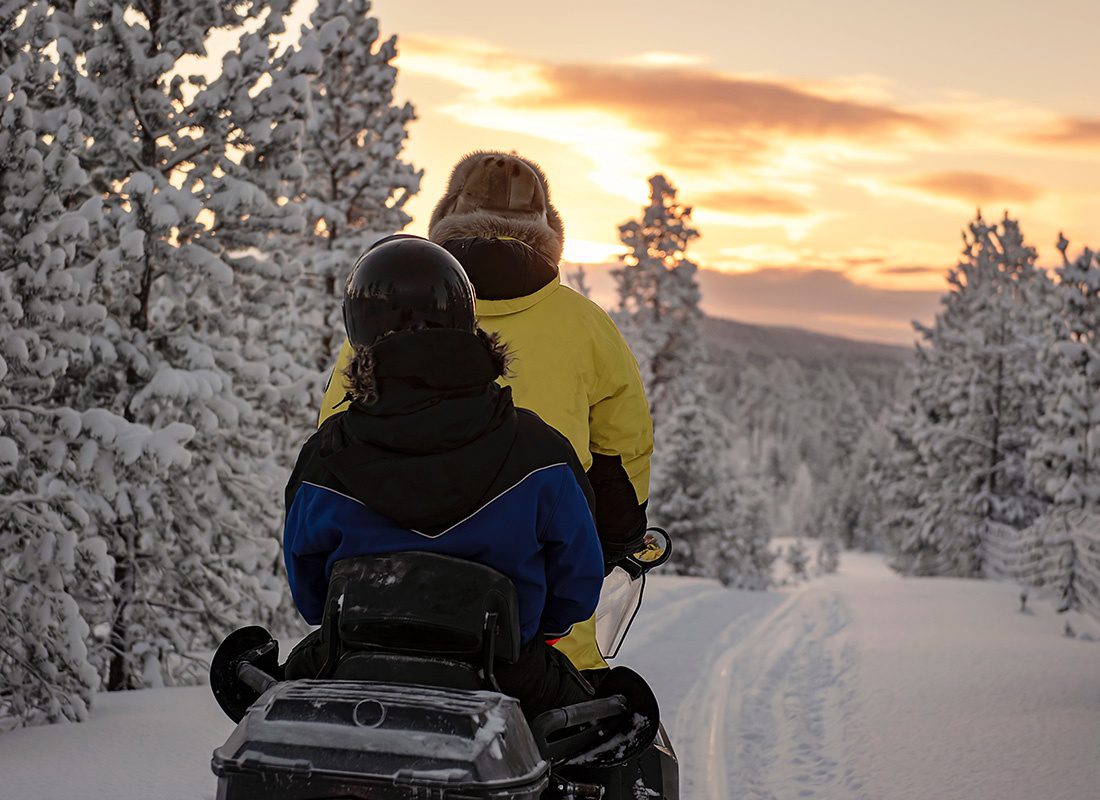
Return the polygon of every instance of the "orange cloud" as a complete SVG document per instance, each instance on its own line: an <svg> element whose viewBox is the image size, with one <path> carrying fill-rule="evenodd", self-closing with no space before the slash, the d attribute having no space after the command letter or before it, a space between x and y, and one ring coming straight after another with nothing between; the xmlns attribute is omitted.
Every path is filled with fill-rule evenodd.
<svg viewBox="0 0 1100 800"><path fill-rule="evenodd" d="M914 265L901 265L897 266L884 266L878 270L880 273L890 275L930 275L932 274L941 275L946 271L941 267L937 267Z"/></svg>
<svg viewBox="0 0 1100 800"><path fill-rule="evenodd" d="M660 155L666 164L696 169L717 161L739 163L756 161L758 156L772 150L775 135L808 140L854 140L873 144L914 134L932 134L944 129L941 121L885 105L831 98L791 82L745 78L726 74L676 66L629 67L618 65L571 64L543 64L541 70L547 88L517 101L542 110L548 107L601 109L623 116L635 127L660 133L664 140Z"/></svg>
<svg viewBox="0 0 1100 800"><path fill-rule="evenodd" d="M800 202L787 197L748 192L730 192L709 193L698 197L694 205L718 211L749 215L774 216L803 216L810 213L810 209Z"/></svg>
<svg viewBox="0 0 1100 800"><path fill-rule="evenodd" d="M745 273L725 273L703 268L698 273L704 311L710 315L759 324L805 327L838 334L909 344L914 336L910 320L931 321L938 308L942 290L895 290L858 284L842 273L833 270L766 267ZM607 307L614 306L616 298L609 265L588 265L585 278L592 290L593 299Z"/></svg>
<svg viewBox="0 0 1100 800"><path fill-rule="evenodd" d="M1083 147L1095 147L1100 146L1100 118L1078 117L1063 117L1047 130L1029 135L1025 139L1032 143L1044 145L1065 145Z"/></svg>
<svg viewBox="0 0 1100 800"><path fill-rule="evenodd" d="M962 200L977 205L993 201L1018 202L1029 202L1035 199L1042 193L1040 189L1033 185L1005 177L983 173L963 171L948 171L922 175L900 182L905 186L919 190L936 196Z"/></svg>
<svg viewBox="0 0 1100 800"><path fill-rule="evenodd" d="M743 76L693 66L683 58L651 57L613 63L555 63L527 58L497 46L466 40L408 37L404 40L401 68L462 86L468 91L448 105L447 112L498 130L515 130L564 143L583 133L587 140L599 134L618 141L619 159L629 151L634 161L642 153L667 168L708 173L720 168L765 167L794 174L806 172L816 160L807 148L828 152L827 160L877 158L896 144L926 143L953 130L944 118L896 108L887 102L841 96L837 86ZM632 146L622 142L628 132L638 141Z"/></svg>

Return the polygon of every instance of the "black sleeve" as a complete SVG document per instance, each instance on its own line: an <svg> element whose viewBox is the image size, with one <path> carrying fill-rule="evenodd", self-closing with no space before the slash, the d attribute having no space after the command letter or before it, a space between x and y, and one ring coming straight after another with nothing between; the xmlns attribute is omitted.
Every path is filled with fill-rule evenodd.
<svg viewBox="0 0 1100 800"><path fill-rule="evenodd" d="M284 517L288 514L299 489L304 481L321 482L318 477L325 469L320 461L319 454L321 448L322 432L324 425L321 430L316 431L307 441L300 452L287 484L284 495L285 504Z"/></svg>
<svg viewBox="0 0 1100 800"><path fill-rule="evenodd" d="M593 454L593 465L586 474L574 449L565 436L545 423L534 413L526 409L516 409L520 415L527 415L538 421L536 425L554 440L554 458L564 460L570 467L591 509L606 565L611 566L625 557L642 549L647 525L646 503L638 503L636 493L619 457Z"/></svg>
<svg viewBox="0 0 1100 800"><path fill-rule="evenodd" d="M606 563L613 564L625 557L642 549L647 525L646 502L639 504L634 488L618 456L609 456L594 453L592 466L587 475L595 500L594 515Z"/></svg>

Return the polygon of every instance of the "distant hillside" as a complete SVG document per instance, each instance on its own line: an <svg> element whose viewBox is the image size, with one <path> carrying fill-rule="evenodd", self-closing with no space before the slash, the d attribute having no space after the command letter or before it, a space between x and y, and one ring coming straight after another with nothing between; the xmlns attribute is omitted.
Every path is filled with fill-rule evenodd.
<svg viewBox="0 0 1100 800"><path fill-rule="evenodd" d="M795 328L766 326L708 317L701 327L708 354L708 396L715 411L726 421L729 440L729 457L739 485L757 487L763 500L757 522L772 536L816 536L821 515L828 507L836 486L859 441L902 393L905 369L914 352L911 348L849 339Z"/></svg>
<svg viewBox="0 0 1100 800"><path fill-rule="evenodd" d="M838 360L849 362L853 360L876 363L888 368L892 366L901 367L911 356L912 348L886 344L854 340L792 327L754 325L727 319L708 317L703 322L703 335L715 361L723 360L721 354L737 355L755 360L766 361L779 358L793 359L807 366Z"/></svg>

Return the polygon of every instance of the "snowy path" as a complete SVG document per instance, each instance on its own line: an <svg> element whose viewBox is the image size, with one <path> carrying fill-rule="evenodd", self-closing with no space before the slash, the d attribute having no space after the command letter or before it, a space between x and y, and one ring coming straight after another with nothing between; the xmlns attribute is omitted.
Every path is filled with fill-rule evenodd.
<svg viewBox="0 0 1100 800"><path fill-rule="evenodd" d="M681 785L685 800L718 800L810 798L888 800L1093 800L1100 797L1100 642L1064 638L1061 618L1042 604L1029 616L1015 612L1015 590L1006 584L940 579L903 579L889 572L877 557L848 553L840 575L818 579L796 589L765 595L714 591L710 582L671 578L652 587L644 635L628 640L622 659L649 676L662 700L668 727L681 760ZM667 604L674 611L662 621L652 619Z"/></svg>
<svg viewBox="0 0 1100 800"><path fill-rule="evenodd" d="M862 798L869 800L1094 800L1100 796L1100 642L1063 638L1061 619L1042 603L1029 615L1016 613L1013 587L988 582L898 578L873 557L847 554L840 575L819 579L794 589L767 593L730 592L709 581L667 577L654 581L620 660L641 670L654 684L680 759L683 800ZM26 730L0 736L0 799L51 800L73 797L124 800L213 798L214 781L208 770L210 750L224 739L230 729L202 687L102 697L91 723Z"/></svg>

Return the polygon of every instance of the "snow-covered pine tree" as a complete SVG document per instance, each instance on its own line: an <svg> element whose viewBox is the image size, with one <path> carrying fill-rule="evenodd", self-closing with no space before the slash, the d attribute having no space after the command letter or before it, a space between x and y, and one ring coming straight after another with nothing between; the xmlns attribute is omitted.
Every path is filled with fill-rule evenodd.
<svg viewBox="0 0 1100 800"><path fill-rule="evenodd" d="M771 529L767 503L758 481L748 472L735 473L723 477L727 494L726 507L732 510L729 522L721 534L718 550L718 577L725 585L740 589L763 590L771 586L771 569L776 556L770 547Z"/></svg>
<svg viewBox="0 0 1100 800"><path fill-rule="evenodd" d="M618 311L613 315L638 358L655 423L660 424L663 404L676 405L675 398L668 397L674 384L687 372L696 368L700 354L698 327L702 314L699 307L700 293L695 277L696 265L685 256L688 245L700 235L691 225L691 208L678 202L676 190L662 174L649 178L650 199L639 220L632 220L619 226L620 240L630 251L621 257L623 266L613 271L618 293Z"/></svg>
<svg viewBox="0 0 1100 800"><path fill-rule="evenodd" d="M791 576L796 579L804 579L809 577L808 570L809 558L804 541L800 538L796 538L787 548L785 556L785 561L790 571Z"/></svg>
<svg viewBox="0 0 1100 800"><path fill-rule="evenodd" d="M887 509L885 495L887 482L891 479L890 466L892 440L888 427L888 414L884 413L883 417L868 427L856 443L852 453L839 469L839 477L830 488L823 517L822 538L834 538L841 548L869 551L882 550L885 544L882 530Z"/></svg>
<svg viewBox="0 0 1100 800"><path fill-rule="evenodd" d="M587 274L583 264L578 264L574 271L566 273L565 278L569 286L585 297L591 298L591 288L587 281Z"/></svg>
<svg viewBox="0 0 1100 800"><path fill-rule="evenodd" d="M821 538L816 555L816 561L819 571L824 574L829 574L834 573L839 569L840 560L841 544L837 537L829 535Z"/></svg>
<svg viewBox="0 0 1100 800"><path fill-rule="evenodd" d="M1063 236L1058 245L1063 257L1048 307L1053 324L1043 359L1051 366L1051 380L1028 459L1036 485L1052 502L1035 526L1036 544L1046 551L1043 573L1033 576L1060 596L1062 610L1085 610L1100 617L1100 255L1086 247L1075 260L1067 255L1069 243Z"/></svg>
<svg viewBox="0 0 1100 800"><path fill-rule="evenodd" d="M906 479L917 483L912 489L919 510L898 544L895 565L906 573L976 576L997 569L995 563L984 564L986 547L1029 526L1043 508L1029 483L1023 459L1038 417L1040 325L1033 309L1050 281L1035 266L1035 250L1025 245L1018 224L1007 216L999 226L989 226L980 216L970 225L961 262L948 276L952 288L943 301L944 308L930 329L917 325L924 341L917 353L913 404L905 434L919 451L922 468Z"/></svg>
<svg viewBox="0 0 1100 800"><path fill-rule="evenodd" d="M273 441L292 435L274 409L288 380L278 365L291 361L273 349L272 325L287 325L293 267L272 243L272 236L302 229L301 209L285 200L302 174L298 146L308 102L308 72L317 68L317 53L277 47L287 3L275 1L230 6L213 0L173 5L94 0L52 7L60 105L81 113L85 138L74 150L88 179L79 194L101 203L100 225L80 267L94 282L93 298L105 308L93 338L91 362L69 369L55 391L86 425L74 454L88 474L80 503L114 563L109 579L81 586L81 605L93 628L91 652L109 690L196 679L206 668L195 653L208 649L228 630L278 604L285 582L277 575L280 486L272 478ZM213 77L191 72L214 31L240 37ZM104 438L115 442L114 450L99 445Z"/></svg>
<svg viewBox="0 0 1100 800"><path fill-rule="evenodd" d="M691 209L677 201L675 188L662 174L650 178L650 200L641 217L619 227L621 241L630 251L621 258L623 266L613 272L620 304L614 316L638 359L654 419L657 447L650 503L651 518L668 529L675 540L673 563L685 574L705 575L740 585L767 586L769 562L766 533L758 529L743 531L732 529L736 490L725 483L720 447L728 445L706 391L706 355L700 342L699 325L702 317L695 265L685 255L690 242L700 235L691 225Z"/></svg>
<svg viewBox="0 0 1100 800"><path fill-rule="evenodd" d="M719 443L719 485L724 495L724 505L729 511L729 520L720 537L718 552L718 577L725 585L743 589L762 590L771 585L771 568L776 556L770 547L772 527L768 499L763 487L758 460L753 454L750 438L738 409L734 405L732 413L719 417L716 411L713 418L719 424L715 441Z"/></svg>
<svg viewBox="0 0 1100 800"><path fill-rule="evenodd" d="M402 153L415 113L411 103L395 104L397 37L380 40L378 20L372 16L370 0L320 0L301 32L302 43L312 40L321 57L321 68L311 81L312 112L303 144L305 175L296 198L305 210L307 221L305 240L295 234L286 242L303 261L303 281L299 291L300 323L292 333L295 339L294 351L302 354L313 371L315 384L327 376L343 338L339 299L344 280L356 259L378 239L401 230L411 221L403 206L419 189L422 173L403 159ZM307 416L313 413L317 392L310 389L299 406Z"/></svg>
<svg viewBox="0 0 1100 800"><path fill-rule="evenodd" d="M42 51L48 42L47 4L41 2L11 6L0 23L0 51L4 58L0 74L0 182L0 609L0 730L19 724L84 719L100 679L85 646L89 628L77 602L80 586L99 571L100 579L112 569L103 543L89 527L90 515L82 508L80 486L90 465L86 455L99 445L110 450L117 442L82 437L90 419L65 406L62 384L70 367L92 358L92 335L105 310L90 299L93 277L78 265L77 252L89 239L98 214L98 202L79 197L87 178L74 154L83 138L79 111L51 110L44 101L54 82L55 67ZM18 27L14 22L20 10L27 15Z"/></svg>
<svg viewBox="0 0 1100 800"><path fill-rule="evenodd" d="M682 574L715 577L719 575L719 550L731 521L720 478L720 472L713 443L716 425L698 392L686 387L677 396L677 403L668 410L669 415L661 425L660 457L655 464L654 485L649 508L650 517L667 530L674 542L673 563Z"/></svg>
<svg viewBox="0 0 1100 800"><path fill-rule="evenodd" d="M817 536L819 532L816 528L816 508L814 492L814 479L806 463L801 461L795 471L794 478L786 503L781 510L782 530L785 536L801 537L809 535Z"/></svg>
<svg viewBox="0 0 1100 800"><path fill-rule="evenodd" d="M883 542L893 567L906 574L925 575L948 574L951 570L950 555L945 555L946 530L937 524L930 510L944 506L942 472L938 472L938 465L929 463L929 449L923 445L929 427L934 427L947 418L947 407L940 383L944 374L950 374L951 367L943 347L937 347L934 338L939 331L955 324L955 315L945 313L935 329L916 325L916 330L928 340L917 343L911 368L909 397L888 414L886 420L889 448L882 462L881 495L884 507L880 523Z"/></svg>

